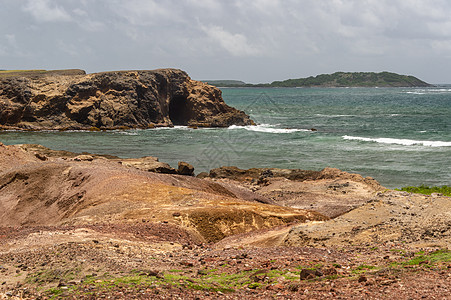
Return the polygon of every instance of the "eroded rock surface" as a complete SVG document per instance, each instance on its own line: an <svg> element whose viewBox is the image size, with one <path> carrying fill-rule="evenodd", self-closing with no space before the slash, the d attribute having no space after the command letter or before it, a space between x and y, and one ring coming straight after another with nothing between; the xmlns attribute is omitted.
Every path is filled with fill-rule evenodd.
<svg viewBox="0 0 451 300"><path fill-rule="evenodd" d="M451 247L451 198L444 196L429 196L397 191L381 192L371 201L337 218L326 222L312 223L307 226L294 226L284 238L283 245L302 245L319 246L342 245L409 244L418 247L432 247L436 246Z"/></svg>
<svg viewBox="0 0 451 300"><path fill-rule="evenodd" d="M24 145L10 146L0 145L0 226L42 226L96 224L134 224L164 222L178 226L190 232L198 240L212 242L220 240L230 235L295 222L303 222L307 220L324 220L328 218L315 212L266 204L264 198L229 184L223 184L188 176L154 173L149 171L149 164L159 163L152 158L120 160L103 156L54 151L35 145Z"/></svg>
<svg viewBox="0 0 451 300"><path fill-rule="evenodd" d="M243 186L266 198L271 199L273 202L283 206L296 208L309 209L313 210L332 218L336 217L364 204L372 199L377 192L385 189L377 181L372 178L346 172L333 168L326 168L320 171L293 169L263 168L254 168L246 170L235 167L221 167L210 171L209 177L216 181L230 181Z"/></svg>
<svg viewBox="0 0 451 300"><path fill-rule="evenodd" d="M226 127L232 125L250 125L254 123L245 113L225 104L220 90L204 83L192 80L185 72L175 69L161 69L150 71L121 71L90 74L59 72L26 75L22 74L0 78L0 127L5 129L40 130L54 129L59 130L90 130L128 128L151 128L155 126L164 126L183 125L205 127Z"/></svg>

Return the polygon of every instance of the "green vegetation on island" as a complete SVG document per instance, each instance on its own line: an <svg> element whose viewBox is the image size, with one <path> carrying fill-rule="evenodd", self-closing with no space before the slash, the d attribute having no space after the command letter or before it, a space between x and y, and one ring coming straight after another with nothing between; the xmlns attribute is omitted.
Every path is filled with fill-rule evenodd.
<svg viewBox="0 0 451 300"><path fill-rule="evenodd" d="M396 74L397 73L385 72L376 73L372 72L337 72L332 74L323 74L316 76L311 76L306 78L290 79L282 81L275 81L271 83L263 84L247 84L241 81L229 80L204 81L219 87L427 87L431 85L413 76Z"/></svg>

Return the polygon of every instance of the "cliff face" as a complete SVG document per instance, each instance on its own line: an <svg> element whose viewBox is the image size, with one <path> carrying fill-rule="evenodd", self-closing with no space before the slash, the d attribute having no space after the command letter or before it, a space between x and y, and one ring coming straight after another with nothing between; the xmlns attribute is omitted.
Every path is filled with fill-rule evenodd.
<svg viewBox="0 0 451 300"><path fill-rule="evenodd" d="M249 125L253 123L245 113L225 104L219 89L191 79L184 71L173 69L161 69L150 71L122 71L98 73L85 75L81 74L47 73L36 75L0 77L0 125L4 128L36 130L58 129L84 129L146 128L157 126L165 126L182 125L212 127L226 127L232 125Z"/></svg>

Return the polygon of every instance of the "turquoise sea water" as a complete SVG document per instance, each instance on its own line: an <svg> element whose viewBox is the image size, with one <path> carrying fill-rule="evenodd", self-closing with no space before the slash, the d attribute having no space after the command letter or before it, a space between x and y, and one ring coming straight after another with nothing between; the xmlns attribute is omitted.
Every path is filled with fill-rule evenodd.
<svg viewBox="0 0 451 300"><path fill-rule="evenodd" d="M180 159L195 165L196 173L225 165L234 165L241 168L264 167L297 168L318 170L329 166L375 178L385 186L391 188L409 185L451 185L451 87L444 86L433 88L226 88L222 92L226 103L247 112L260 125L252 127L233 127L218 129L189 129L184 127L105 132L0 132L0 141L6 144L36 143L55 149L116 155L126 157L156 156L175 167Z"/></svg>

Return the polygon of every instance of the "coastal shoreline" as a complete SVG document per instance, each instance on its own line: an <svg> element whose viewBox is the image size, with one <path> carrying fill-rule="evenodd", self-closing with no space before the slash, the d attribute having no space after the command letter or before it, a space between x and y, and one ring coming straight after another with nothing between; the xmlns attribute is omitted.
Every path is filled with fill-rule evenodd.
<svg viewBox="0 0 451 300"><path fill-rule="evenodd" d="M110 156L52 150L38 145L0 145L0 204L2 214L0 218L0 297L36 298L61 297L112 297L124 299L139 292L142 297L158 299L178 295L192 299L199 297L226 299L273 297L282 294L288 297L356 297L356 290L364 290L367 296L396 295L414 296L419 287L422 295L431 297L449 292L450 265L451 227L446 221L451 198L439 195L425 196L385 189L372 179L334 169L315 171L267 168L243 170L235 167L221 167L195 178L190 171L181 175L181 170L170 169L156 158L126 159ZM421 284L411 280L422 273Z"/></svg>

